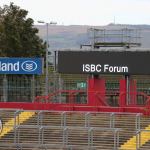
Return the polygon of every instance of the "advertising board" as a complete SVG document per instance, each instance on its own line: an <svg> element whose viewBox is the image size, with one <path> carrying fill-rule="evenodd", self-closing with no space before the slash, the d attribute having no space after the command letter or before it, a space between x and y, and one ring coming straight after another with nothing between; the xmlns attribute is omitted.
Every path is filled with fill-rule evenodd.
<svg viewBox="0 0 150 150"><path fill-rule="evenodd" d="M41 58L0 58L0 74L42 74L43 70L43 59Z"/></svg>
<svg viewBox="0 0 150 150"><path fill-rule="evenodd" d="M58 72L61 73L80 74L136 74L134 75L142 74L142 75L146 74L150 74L150 52L146 51L59 51L58 54Z"/></svg>

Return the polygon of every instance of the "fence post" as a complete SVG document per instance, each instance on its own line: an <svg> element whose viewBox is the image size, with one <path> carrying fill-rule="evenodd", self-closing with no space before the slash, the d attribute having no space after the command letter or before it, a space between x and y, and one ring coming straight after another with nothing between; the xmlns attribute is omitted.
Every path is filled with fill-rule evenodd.
<svg viewBox="0 0 150 150"><path fill-rule="evenodd" d="M90 138L90 132L88 128L88 147L90 150L90 140L91 136Z"/></svg>
<svg viewBox="0 0 150 150"><path fill-rule="evenodd" d="M120 136L119 133L119 128L117 131L117 150L119 147Z"/></svg>
<svg viewBox="0 0 150 150"><path fill-rule="evenodd" d="M93 127L89 127L91 128L88 128L88 148L91 149L92 149L93 143Z"/></svg>
<svg viewBox="0 0 150 150"><path fill-rule="evenodd" d="M91 128L91 149L93 145L93 128Z"/></svg>
<svg viewBox="0 0 150 150"><path fill-rule="evenodd" d="M37 117L37 125L40 126L42 125L43 119L43 114L42 113L44 112L40 111L39 110Z"/></svg>
<svg viewBox="0 0 150 150"><path fill-rule="evenodd" d="M64 129L63 132L63 146L67 146L68 144L68 128L66 127L64 128L62 129Z"/></svg>
<svg viewBox="0 0 150 150"><path fill-rule="evenodd" d="M141 146L141 131L140 129L139 136L139 149Z"/></svg>
<svg viewBox="0 0 150 150"><path fill-rule="evenodd" d="M16 140L17 134L16 136L17 132L16 129L19 123L18 118L20 110L17 110L14 114L14 142L16 145Z"/></svg>
<svg viewBox="0 0 150 150"><path fill-rule="evenodd" d="M20 142L19 144L20 140L20 129L17 127L19 127L18 124L15 128L15 138L14 143L17 149L17 150L20 149Z"/></svg>
<svg viewBox="0 0 150 150"><path fill-rule="evenodd" d="M119 139L120 141L119 133L120 129L116 129L113 131L114 135L114 150L118 150L119 146Z"/></svg>
<svg viewBox="0 0 150 150"><path fill-rule="evenodd" d="M85 127L90 127L90 113L88 111L85 115Z"/></svg>
<svg viewBox="0 0 150 150"><path fill-rule="evenodd" d="M116 129L113 131L114 135L114 150L117 150L119 147L119 129Z"/></svg>
<svg viewBox="0 0 150 150"><path fill-rule="evenodd" d="M116 148L117 146L116 142L117 144L116 139L116 128L114 131L114 150L118 149Z"/></svg>
<svg viewBox="0 0 150 150"><path fill-rule="evenodd" d="M31 82L31 98L32 102L34 102L35 94L35 75L32 75Z"/></svg>
<svg viewBox="0 0 150 150"><path fill-rule="evenodd" d="M17 110L14 114L14 126L18 125L19 123L19 114L21 111L22 110Z"/></svg>
<svg viewBox="0 0 150 150"><path fill-rule="evenodd" d="M66 127L66 112L62 112L61 115L61 127Z"/></svg>
<svg viewBox="0 0 150 150"><path fill-rule="evenodd" d="M16 133L17 135L17 128L16 130L17 126L15 124L14 129L14 144L16 144L17 140L16 139L17 137Z"/></svg>
<svg viewBox="0 0 150 150"><path fill-rule="evenodd" d="M115 115L116 114L112 113L110 115L110 128L114 128L115 124Z"/></svg>
<svg viewBox="0 0 150 150"><path fill-rule="evenodd" d="M137 114L136 117L136 130L140 130L141 120L141 114Z"/></svg>
<svg viewBox="0 0 150 150"><path fill-rule="evenodd" d="M38 140L39 145L42 144L43 144L43 140L44 134L43 136L44 132L43 134L44 130L44 127L42 126L38 126L39 130L39 142Z"/></svg>
<svg viewBox="0 0 150 150"><path fill-rule="evenodd" d="M17 144L19 144L20 140L20 128L18 128L20 126L17 126L17 131L18 131L17 138Z"/></svg>
<svg viewBox="0 0 150 150"><path fill-rule="evenodd" d="M3 101L6 102L8 101L8 84L7 75L5 73L3 80Z"/></svg>
<svg viewBox="0 0 150 150"><path fill-rule="evenodd" d="M59 87L58 86L59 90L59 91L63 89L61 82L61 75L59 75L58 83ZM62 95L60 91L59 94L59 103L62 103L62 100L61 95Z"/></svg>
<svg viewBox="0 0 150 150"><path fill-rule="evenodd" d="M138 150L140 146L140 139L141 141L140 137L141 139L140 135L141 131L139 129L136 133L136 150Z"/></svg>

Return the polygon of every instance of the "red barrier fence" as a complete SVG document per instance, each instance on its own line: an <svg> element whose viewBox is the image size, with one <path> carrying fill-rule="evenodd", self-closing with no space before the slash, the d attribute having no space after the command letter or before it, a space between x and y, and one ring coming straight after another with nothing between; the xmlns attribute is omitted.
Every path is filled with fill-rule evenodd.
<svg viewBox="0 0 150 150"><path fill-rule="evenodd" d="M148 115L150 115L150 109L145 107L129 107L131 106L125 107L119 107L101 106L92 106L85 104L54 104L46 103L48 104L36 103L37 102L32 103L28 103L12 102L0 102L0 109L15 109L32 110L43 110L60 111L89 111L106 112L125 112L138 113L142 113Z"/></svg>

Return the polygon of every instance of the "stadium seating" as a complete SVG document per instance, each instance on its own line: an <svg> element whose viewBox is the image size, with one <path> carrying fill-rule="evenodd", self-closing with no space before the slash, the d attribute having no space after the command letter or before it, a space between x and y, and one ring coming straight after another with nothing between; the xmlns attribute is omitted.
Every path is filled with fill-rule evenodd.
<svg viewBox="0 0 150 150"><path fill-rule="evenodd" d="M0 110L0 116L3 122L3 130L0 136L0 150L50 150L54 149L61 150L65 149L82 150L90 149L103 150L107 150L116 149L125 150L136 149L136 136L138 130L139 132L142 129L149 130L150 122L149 117L143 116L140 114L116 113L100 113L92 112L94 113L82 112L63 112L41 111L32 111L10 110ZM145 131L145 135L142 130L141 133L141 144L139 149L142 150L150 149L150 135L149 137L150 132ZM10 129L6 131L6 126ZM5 129L5 134L3 133Z"/></svg>

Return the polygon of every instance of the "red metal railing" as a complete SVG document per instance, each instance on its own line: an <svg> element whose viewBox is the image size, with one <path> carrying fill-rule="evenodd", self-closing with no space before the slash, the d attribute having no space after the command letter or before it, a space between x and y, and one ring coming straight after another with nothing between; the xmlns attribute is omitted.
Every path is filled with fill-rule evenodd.
<svg viewBox="0 0 150 150"><path fill-rule="evenodd" d="M81 94L82 93L86 93L86 91L84 90L59 90L46 96L37 96L34 101L35 102L41 103L39 102L46 103L52 103L52 100L54 96L58 96L60 94L64 94L65 93L67 97L68 95L69 103L74 103L74 99L73 99L76 95L80 93Z"/></svg>

